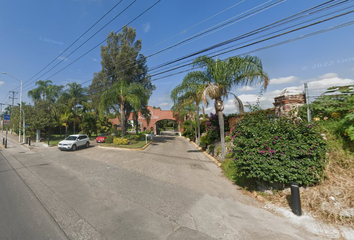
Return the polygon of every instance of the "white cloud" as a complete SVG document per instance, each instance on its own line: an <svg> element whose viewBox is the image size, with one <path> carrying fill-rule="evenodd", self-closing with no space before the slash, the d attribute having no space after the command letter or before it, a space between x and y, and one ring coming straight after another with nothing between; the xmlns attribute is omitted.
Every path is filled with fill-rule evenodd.
<svg viewBox="0 0 354 240"><path fill-rule="evenodd" d="M318 77L318 78L322 79L333 78L338 77L338 74L336 73L327 73L325 74Z"/></svg>
<svg viewBox="0 0 354 240"><path fill-rule="evenodd" d="M354 80L353 79L345 78L341 78L336 74L326 74L321 76L320 76L316 79L311 79L308 83L308 87L309 95L316 96L320 95L326 91L329 87L338 86L352 85L354 84Z"/></svg>
<svg viewBox="0 0 354 240"><path fill-rule="evenodd" d="M173 104L169 103L166 102L164 103L159 104L159 106L168 106Z"/></svg>
<svg viewBox="0 0 354 240"><path fill-rule="evenodd" d="M270 80L270 84L284 84L296 81L298 78L294 76L290 76L286 77L274 78Z"/></svg>
<svg viewBox="0 0 354 240"><path fill-rule="evenodd" d="M243 87L236 89L241 92L246 91L252 91L256 89L256 88L248 86L243 86Z"/></svg>
<svg viewBox="0 0 354 240"><path fill-rule="evenodd" d="M0 86L6 82L0 81Z"/></svg>
<svg viewBox="0 0 354 240"><path fill-rule="evenodd" d="M143 29L145 33L149 32L150 28L150 23L145 23L147 24L143 24Z"/></svg>
<svg viewBox="0 0 354 240"><path fill-rule="evenodd" d="M93 60L94 61L96 61L94 62L98 61L95 57Z"/></svg>
<svg viewBox="0 0 354 240"><path fill-rule="evenodd" d="M65 57L58 57L57 59L61 61L62 60L66 61L69 60Z"/></svg>

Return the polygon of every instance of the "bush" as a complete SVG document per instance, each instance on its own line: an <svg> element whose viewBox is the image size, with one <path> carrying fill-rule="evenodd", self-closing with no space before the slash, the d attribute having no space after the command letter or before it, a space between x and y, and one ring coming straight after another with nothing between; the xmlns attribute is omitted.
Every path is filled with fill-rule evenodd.
<svg viewBox="0 0 354 240"><path fill-rule="evenodd" d="M119 138L115 137L113 140L113 143L116 145L127 145L129 141L128 140L128 139L123 138Z"/></svg>
<svg viewBox="0 0 354 240"><path fill-rule="evenodd" d="M105 140L105 143L113 143L114 136L110 135L108 135Z"/></svg>
<svg viewBox="0 0 354 240"><path fill-rule="evenodd" d="M297 182L304 185L312 185L317 183L322 179L324 175L326 144L318 132L315 126L311 125L307 125L304 121L296 121L287 118L271 119L267 118L266 114L260 112L257 114L248 114L237 125L231 136L234 142L234 158L233 165L237 174L234 178L244 177L250 180L257 180L271 183L275 182L288 184L292 182Z"/></svg>

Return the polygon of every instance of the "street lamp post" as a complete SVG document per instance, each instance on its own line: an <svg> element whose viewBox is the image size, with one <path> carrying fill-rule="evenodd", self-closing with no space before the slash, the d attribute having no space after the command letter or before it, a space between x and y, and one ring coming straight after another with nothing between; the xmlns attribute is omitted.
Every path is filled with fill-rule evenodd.
<svg viewBox="0 0 354 240"><path fill-rule="evenodd" d="M16 80L21 82L20 98L20 117L19 121L20 119L19 124L19 142L21 142L21 120L22 104L22 80L20 80L13 76L5 72L2 72L2 74L5 74L10 76ZM25 124L23 121L23 133L25 130ZM24 144L25 140L23 137L23 142Z"/></svg>

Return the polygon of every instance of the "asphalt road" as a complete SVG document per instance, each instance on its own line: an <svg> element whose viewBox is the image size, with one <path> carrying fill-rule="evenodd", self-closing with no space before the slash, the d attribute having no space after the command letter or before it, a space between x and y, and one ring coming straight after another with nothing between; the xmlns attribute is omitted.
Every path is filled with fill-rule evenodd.
<svg viewBox="0 0 354 240"><path fill-rule="evenodd" d="M100 148L95 144L88 148L82 148L75 151L60 151L56 148L35 148L30 150L11 142L8 149L2 151L8 160L60 227L70 239L152 239L170 240L191 239L209 240L216 239L272 239L276 240L325 239L314 235L301 228L293 226L284 218L276 216L266 210L253 198L243 195L239 189L223 176L220 169L193 145L184 138L173 136L159 136L145 151L132 151Z"/></svg>
<svg viewBox="0 0 354 240"><path fill-rule="evenodd" d="M42 240L55 239L67 239L65 234L44 207L31 190L7 161L0 151L0 239L23 240L44 239Z"/></svg>

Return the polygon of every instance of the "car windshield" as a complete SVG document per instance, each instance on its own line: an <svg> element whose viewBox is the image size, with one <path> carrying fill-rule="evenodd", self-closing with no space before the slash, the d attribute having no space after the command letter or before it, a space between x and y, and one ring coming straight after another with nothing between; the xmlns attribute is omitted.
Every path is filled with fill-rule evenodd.
<svg viewBox="0 0 354 240"><path fill-rule="evenodd" d="M68 137L64 140L69 140L73 141L77 139L77 137L75 136L70 136Z"/></svg>
<svg viewBox="0 0 354 240"><path fill-rule="evenodd" d="M101 133L99 136L103 137L107 135L106 133Z"/></svg>

